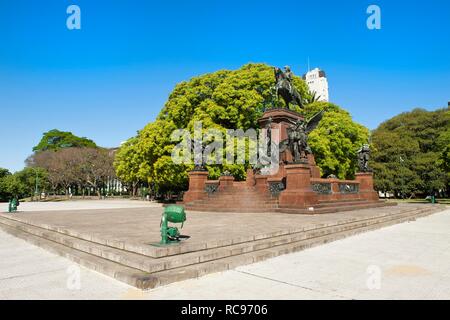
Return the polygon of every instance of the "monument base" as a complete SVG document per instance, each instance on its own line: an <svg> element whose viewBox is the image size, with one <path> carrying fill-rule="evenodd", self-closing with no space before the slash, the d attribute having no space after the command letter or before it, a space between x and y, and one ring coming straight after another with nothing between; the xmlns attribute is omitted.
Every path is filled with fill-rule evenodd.
<svg viewBox="0 0 450 320"><path fill-rule="evenodd" d="M359 172L361 173L356 173L355 180L359 182L359 193L360 197L369 201L375 201L379 200L379 196L377 192L375 190L374 192L373 173L371 172Z"/></svg>
<svg viewBox="0 0 450 320"><path fill-rule="evenodd" d="M184 194L183 199L186 202L190 202L202 199L207 196L205 189L205 185L208 178L208 171L190 171L189 174L189 190Z"/></svg>
<svg viewBox="0 0 450 320"><path fill-rule="evenodd" d="M319 202L316 194L311 187L311 167L307 164L291 164L285 166L286 174L286 189L280 193L279 200L279 204L280 208L305 208L313 206Z"/></svg>
<svg viewBox="0 0 450 320"><path fill-rule="evenodd" d="M294 164L290 150L286 150L280 154L279 166L273 166L266 170L262 170L265 174L254 173L250 168L247 172L247 180L243 182L236 182L232 176L223 176L217 181L207 181L208 172L194 171L189 174L189 191L184 194L183 204L187 210L231 212L277 212L307 214L316 214L383 206L388 204L379 200L378 195L373 188L373 174L368 172L356 173L356 180L325 179L321 177L320 169L316 164L314 154L309 154L306 162ZM304 119L303 115L288 109L272 109L265 112L263 116L258 120L264 136L270 128L272 143L279 144L288 138L287 131L296 121Z"/></svg>

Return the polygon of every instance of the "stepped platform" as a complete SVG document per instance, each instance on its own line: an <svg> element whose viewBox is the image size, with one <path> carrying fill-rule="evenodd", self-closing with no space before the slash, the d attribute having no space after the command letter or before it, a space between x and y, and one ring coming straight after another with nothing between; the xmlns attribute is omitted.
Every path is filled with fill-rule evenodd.
<svg viewBox="0 0 450 320"><path fill-rule="evenodd" d="M141 289L148 289L178 281L194 278L210 273L224 271L242 265L249 264L280 255L297 251L364 232L426 216L445 209L439 205L410 205L403 204L393 207L382 207L318 215L290 215L273 212L269 213L221 213L214 209L209 212L188 211L185 225L181 232L192 237L182 243L164 247L158 247L151 245L160 241L159 226L162 208L99 209L95 210L78 210L6 213L0 214L0 229L94 270ZM347 208L347 204L343 203L342 208ZM323 210L328 205L323 203Z"/></svg>

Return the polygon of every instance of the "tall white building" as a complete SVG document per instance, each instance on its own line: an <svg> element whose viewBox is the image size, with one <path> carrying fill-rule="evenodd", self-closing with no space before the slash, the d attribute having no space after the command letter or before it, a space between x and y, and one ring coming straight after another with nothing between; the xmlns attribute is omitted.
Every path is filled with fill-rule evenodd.
<svg viewBox="0 0 450 320"><path fill-rule="evenodd" d="M303 77L309 88L310 92L315 92L317 97L318 97L318 101L329 101L328 82L324 71L323 71L318 68L316 68L307 72Z"/></svg>

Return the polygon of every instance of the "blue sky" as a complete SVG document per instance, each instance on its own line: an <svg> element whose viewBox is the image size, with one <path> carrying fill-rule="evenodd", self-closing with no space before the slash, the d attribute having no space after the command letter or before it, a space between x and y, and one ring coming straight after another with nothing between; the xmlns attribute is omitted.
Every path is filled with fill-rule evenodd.
<svg viewBox="0 0 450 320"><path fill-rule="evenodd" d="M89 137L105 148L117 146L155 118L176 83L197 75L222 69L235 69L249 62L262 62L278 66L290 65L295 73L302 75L306 70L309 56L312 68L318 66L326 71L329 81L331 101L350 111L354 119L370 128L398 113L420 106L431 110L446 106L450 98L450 2L446 0L408 1L363 1L260 1L211 0L207 1L67 0L0 0L0 165L13 171L22 169L24 159L30 154L44 132L54 128L70 131L77 135ZM381 8L382 30L369 30L366 26L366 9L371 4L376 4ZM81 30L67 30L67 6L75 4L81 8Z"/></svg>

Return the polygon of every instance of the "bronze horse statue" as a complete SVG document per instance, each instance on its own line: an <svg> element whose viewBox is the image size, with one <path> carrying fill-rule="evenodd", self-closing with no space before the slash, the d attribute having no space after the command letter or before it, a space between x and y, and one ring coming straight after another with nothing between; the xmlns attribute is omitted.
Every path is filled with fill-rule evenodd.
<svg viewBox="0 0 450 320"><path fill-rule="evenodd" d="M288 109L290 104L291 103L300 107L303 108L303 104L301 96L292 83L291 74L289 69L286 73L279 68L275 66L274 70L276 82L275 88L277 97L281 96L283 99Z"/></svg>

